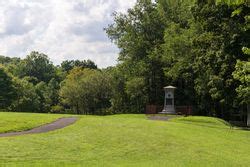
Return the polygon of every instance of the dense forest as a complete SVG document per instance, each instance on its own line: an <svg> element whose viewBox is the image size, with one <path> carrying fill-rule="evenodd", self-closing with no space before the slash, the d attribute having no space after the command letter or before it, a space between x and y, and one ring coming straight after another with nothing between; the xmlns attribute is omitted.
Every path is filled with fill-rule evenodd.
<svg viewBox="0 0 250 167"><path fill-rule="evenodd" d="M135 6L125 13L113 13L114 23L104 29L111 41L115 43L119 49L118 64L114 67L110 67L103 69L98 69L96 64L90 60L71 60L62 62L60 66L53 65L48 56L42 53L32 52L23 59L0 56L0 108L8 111L27 112L42 112L88 114L143 113L145 112L145 106L149 104L162 105L164 97L163 87L167 85L177 86L176 95L176 105L193 105L197 115L211 115L229 119L231 114L247 107L250 101L250 75L249 51L250 45L250 5L246 0L234 1L194 0L158 0L154 3L150 0L138 0Z"/></svg>

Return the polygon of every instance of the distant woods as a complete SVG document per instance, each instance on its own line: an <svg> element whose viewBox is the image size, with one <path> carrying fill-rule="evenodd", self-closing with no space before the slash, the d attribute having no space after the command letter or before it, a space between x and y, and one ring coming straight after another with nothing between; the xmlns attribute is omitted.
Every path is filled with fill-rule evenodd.
<svg viewBox="0 0 250 167"><path fill-rule="evenodd" d="M108 37L119 47L118 64L114 67L109 67L105 69L98 69L95 63L90 60L69 60L62 62L60 66L56 66L51 63L47 55L33 51L25 59L0 57L0 108L13 111L68 113L85 114L139 113L144 113L146 104L162 105L164 97L163 87L167 85L177 86L176 99L176 105L193 105L196 113L200 115L211 115L229 119L232 114L245 107L249 102L250 93L249 86L249 62L250 34L249 30L250 12L249 4L245 0L233 1L199 0L159 0L155 2L148 0L138 0L134 7L130 9L125 13L113 13L114 23L105 28Z"/></svg>
<svg viewBox="0 0 250 167"><path fill-rule="evenodd" d="M81 77L87 77L92 74L85 71L84 76L80 76L73 72L77 69L80 71L84 71L85 68L89 69L93 69L93 71L97 71L97 66L94 62L90 60L86 60L82 61L78 60L63 61L60 66L54 66L49 59L47 55L37 52L31 52L25 59L4 57L5 56L0 56L0 64L1 62L0 71L0 108L5 110L25 112L53 112L62 113L66 112L71 113L86 113L81 107L81 111L75 110L74 103L67 99L73 98L77 101L76 97L82 92L75 92L79 94L78 95L73 93L71 95L64 98L59 96L61 91L65 93L66 88L63 83L66 82L68 77L74 75L77 80L81 80ZM73 91L77 89L69 87ZM77 82L73 84L78 84Z"/></svg>

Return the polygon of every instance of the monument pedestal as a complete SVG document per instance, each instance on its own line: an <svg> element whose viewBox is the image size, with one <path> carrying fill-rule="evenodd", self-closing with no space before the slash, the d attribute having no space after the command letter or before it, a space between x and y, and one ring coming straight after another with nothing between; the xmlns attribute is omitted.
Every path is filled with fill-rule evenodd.
<svg viewBox="0 0 250 167"><path fill-rule="evenodd" d="M172 86L166 86L168 87L164 87L165 93L164 110L163 108L162 112L159 113L161 114L176 114L175 110L174 101L174 91L176 88Z"/></svg>
<svg viewBox="0 0 250 167"><path fill-rule="evenodd" d="M171 114L175 115L176 113L177 112L173 111L161 110L163 111L158 113L163 114Z"/></svg>
<svg viewBox="0 0 250 167"><path fill-rule="evenodd" d="M175 110L176 109L171 107L167 107L163 109L161 113L160 111L160 114L176 114Z"/></svg>

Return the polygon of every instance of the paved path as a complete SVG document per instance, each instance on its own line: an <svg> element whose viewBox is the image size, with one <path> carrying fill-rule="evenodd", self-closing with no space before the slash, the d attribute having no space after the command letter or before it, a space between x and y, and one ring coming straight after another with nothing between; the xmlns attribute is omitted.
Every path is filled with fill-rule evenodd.
<svg viewBox="0 0 250 167"><path fill-rule="evenodd" d="M155 115L148 116L148 119L153 120L167 121L174 118L178 117L180 116L164 116L156 115Z"/></svg>
<svg viewBox="0 0 250 167"><path fill-rule="evenodd" d="M30 130L18 132L1 133L0 132L0 137L19 136L18 135L32 134L43 133L59 129L63 128L72 124L76 122L78 118L74 117L70 117L68 118L60 118L57 120L51 123L46 124L35 128Z"/></svg>

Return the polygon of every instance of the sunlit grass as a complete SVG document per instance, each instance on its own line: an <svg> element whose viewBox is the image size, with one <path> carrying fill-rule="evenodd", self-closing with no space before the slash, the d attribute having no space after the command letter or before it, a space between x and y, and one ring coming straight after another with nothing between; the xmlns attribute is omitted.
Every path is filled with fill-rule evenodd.
<svg viewBox="0 0 250 167"><path fill-rule="evenodd" d="M42 134L37 134L14 137L0 138L0 165L13 166L106 166L110 167L115 166L140 166L144 167L151 166L249 166L250 162L249 149L250 151L250 131L235 130L231 128L218 119L206 117L191 117L177 118L167 122L163 121L147 120L145 115L115 115L113 116L79 116L80 118L76 123L63 129Z"/></svg>
<svg viewBox="0 0 250 167"><path fill-rule="evenodd" d="M36 114L28 113L30 114L24 113L16 113L4 112L0 112L0 133L9 132L13 132L31 129L38 126L51 122L59 118L64 116L65 115L46 114Z"/></svg>

